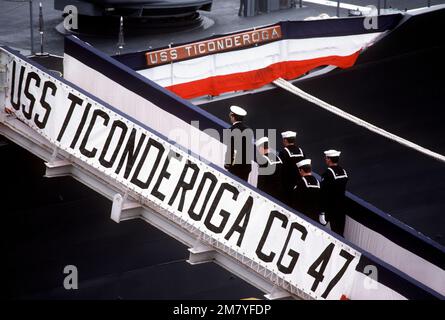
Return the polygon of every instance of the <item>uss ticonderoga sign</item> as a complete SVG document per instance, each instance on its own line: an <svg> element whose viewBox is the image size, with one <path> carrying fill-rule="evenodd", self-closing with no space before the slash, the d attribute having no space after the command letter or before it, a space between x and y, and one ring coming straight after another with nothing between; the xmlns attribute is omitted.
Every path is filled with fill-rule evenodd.
<svg viewBox="0 0 445 320"><path fill-rule="evenodd" d="M279 40L282 36L281 29L279 25L263 28L216 38L194 43L159 50L145 53L147 64L149 66L153 66L171 62L184 60L213 53L228 51L256 45L263 43Z"/></svg>

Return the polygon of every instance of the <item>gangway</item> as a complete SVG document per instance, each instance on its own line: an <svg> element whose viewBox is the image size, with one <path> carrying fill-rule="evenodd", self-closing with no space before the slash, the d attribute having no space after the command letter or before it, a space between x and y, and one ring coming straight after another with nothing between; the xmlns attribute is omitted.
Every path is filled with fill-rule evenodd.
<svg viewBox="0 0 445 320"><path fill-rule="evenodd" d="M65 79L53 75L40 66L7 47L1 47L0 134L46 161L46 177L71 176L114 202L109 216L118 223L125 220L139 218L151 224L189 247L191 264L215 262L266 293L267 299L339 299L344 295L351 299L441 299L443 287L433 288L394 266L389 264L346 239L342 238L246 183L227 173L216 164L196 153L199 148L190 150L147 124ZM71 44L83 52L80 56L98 59L104 64L110 63L109 59L73 38ZM439 282L443 280L443 251L436 261L427 261L429 273ZM173 99L163 89L152 85L145 90L153 94L152 103L162 107L162 99ZM111 66L121 70L127 82L132 76L137 85L150 84L114 61ZM107 74L97 75L97 86L101 85ZM119 92L121 83L107 89ZM429 252L440 252L440 248L433 247ZM206 117L204 113L196 113L197 117ZM162 115L158 115L158 126L162 121ZM189 117L197 110L189 109ZM133 98L127 91L129 102Z"/></svg>

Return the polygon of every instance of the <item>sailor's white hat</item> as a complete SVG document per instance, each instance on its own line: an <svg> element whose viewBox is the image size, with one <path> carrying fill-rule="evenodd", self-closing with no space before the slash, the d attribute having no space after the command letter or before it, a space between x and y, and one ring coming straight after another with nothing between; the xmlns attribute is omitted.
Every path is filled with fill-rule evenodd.
<svg viewBox="0 0 445 320"><path fill-rule="evenodd" d="M297 167L300 168L301 166L310 165L311 165L311 159L305 159L303 160L302 160L297 163Z"/></svg>
<svg viewBox="0 0 445 320"><path fill-rule="evenodd" d="M247 115L247 111L240 107L235 105L233 105L230 107L230 111L235 114L241 116L245 116Z"/></svg>
<svg viewBox="0 0 445 320"><path fill-rule="evenodd" d="M324 151L324 154L328 157L339 157L341 153L340 151L335 150L331 149L331 150Z"/></svg>
<svg viewBox="0 0 445 320"><path fill-rule="evenodd" d="M293 131L286 131L281 133L282 138L289 138L296 137L297 133Z"/></svg>
<svg viewBox="0 0 445 320"><path fill-rule="evenodd" d="M255 145L258 147L265 143L269 141L268 137L263 137L259 139L255 142Z"/></svg>

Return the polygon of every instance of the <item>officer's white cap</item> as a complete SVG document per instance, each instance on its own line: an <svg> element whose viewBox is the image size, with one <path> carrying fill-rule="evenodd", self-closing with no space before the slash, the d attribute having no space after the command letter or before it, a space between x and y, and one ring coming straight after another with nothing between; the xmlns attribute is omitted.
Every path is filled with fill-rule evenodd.
<svg viewBox="0 0 445 320"><path fill-rule="evenodd" d="M255 144L258 147L265 143L269 141L268 137L263 137L259 139L258 139Z"/></svg>
<svg viewBox="0 0 445 320"><path fill-rule="evenodd" d="M340 151L335 150L331 149L331 150L324 151L324 154L328 157L339 157L341 153Z"/></svg>
<svg viewBox="0 0 445 320"><path fill-rule="evenodd" d="M281 133L282 138L291 138L296 137L297 133L293 131L286 131Z"/></svg>
<svg viewBox="0 0 445 320"><path fill-rule="evenodd" d="M310 165L311 165L311 159L305 159L303 160L302 160L297 163L297 167L300 168L301 166Z"/></svg>
<svg viewBox="0 0 445 320"><path fill-rule="evenodd" d="M230 107L230 111L235 114L240 116L244 116L243 117L247 115L247 111L240 107L235 105L233 105Z"/></svg>

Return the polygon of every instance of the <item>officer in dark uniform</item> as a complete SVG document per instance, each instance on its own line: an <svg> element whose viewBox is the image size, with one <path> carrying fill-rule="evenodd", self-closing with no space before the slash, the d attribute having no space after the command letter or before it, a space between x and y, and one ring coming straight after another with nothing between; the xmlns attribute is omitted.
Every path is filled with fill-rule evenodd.
<svg viewBox="0 0 445 320"><path fill-rule="evenodd" d="M242 179L247 181L251 168L251 163L253 151L253 147L252 143L253 139L253 133L251 129L243 123L244 117L248 114L245 110L238 106L231 106L229 115L232 125L230 129L231 130L230 145L226 154L225 167L228 171ZM241 146L235 142L235 139L240 142Z"/></svg>
<svg viewBox="0 0 445 320"><path fill-rule="evenodd" d="M296 184L293 191L293 203L292 207L302 213L306 215L312 219L318 222L321 211L320 196L320 184L318 180L312 175L312 168L310 159L304 159L297 163L298 171L299 169L300 176L297 180Z"/></svg>
<svg viewBox="0 0 445 320"><path fill-rule="evenodd" d="M296 137L297 133L293 131L286 131L281 133L283 141L284 149L279 152L279 157L283 163L282 168L282 184L283 194L282 201L290 206L292 204L292 200L293 190L297 180L300 176L296 164L302 160L306 158L302 150L296 143Z"/></svg>
<svg viewBox="0 0 445 320"><path fill-rule="evenodd" d="M326 217L320 216L320 222L329 221L333 231L342 236L343 236L345 224L345 210L344 206L346 185L348 180L348 176L346 172L342 167L338 165L339 159L341 152L336 150L328 150L324 152L325 156L325 161L328 167L326 171L322 175L321 187L322 209L325 213Z"/></svg>
<svg viewBox="0 0 445 320"><path fill-rule="evenodd" d="M269 149L269 141L267 137L263 137L258 140L255 144L258 150L257 162L259 166L258 172L258 176L257 187L261 190L269 194L275 198L280 199L282 194L281 177L281 170L282 164L281 160L277 154Z"/></svg>

